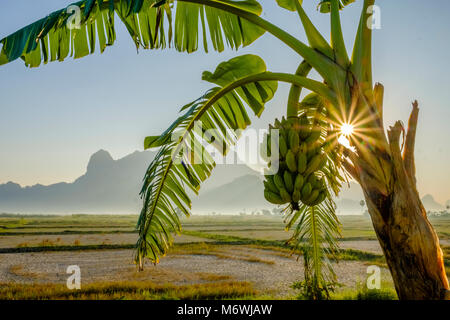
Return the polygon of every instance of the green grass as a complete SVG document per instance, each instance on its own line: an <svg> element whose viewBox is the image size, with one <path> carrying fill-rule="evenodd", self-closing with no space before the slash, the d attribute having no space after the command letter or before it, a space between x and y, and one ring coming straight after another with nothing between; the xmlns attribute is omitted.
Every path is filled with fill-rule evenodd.
<svg viewBox="0 0 450 320"><path fill-rule="evenodd" d="M248 282L227 281L219 282L178 286L169 284L161 285L146 281L122 281L124 282L108 283L100 282L83 285L80 290L69 290L65 285L53 284L36 284L0 283L0 300L107 300L121 300L125 299L140 300L164 300L185 299L189 300L218 299L245 299L254 297L257 293Z"/></svg>
<svg viewBox="0 0 450 320"><path fill-rule="evenodd" d="M366 289L360 290L349 290L333 294L332 297L333 300L397 300L397 294L393 288L379 289Z"/></svg>
<svg viewBox="0 0 450 320"><path fill-rule="evenodd" d="M381 281L380 289L369 289L361 283L357 284L356 290L341 290L336 292L332 294L331 298L334 300L397 300L398 298L395 290L392 283L385 281Z"/></svg>

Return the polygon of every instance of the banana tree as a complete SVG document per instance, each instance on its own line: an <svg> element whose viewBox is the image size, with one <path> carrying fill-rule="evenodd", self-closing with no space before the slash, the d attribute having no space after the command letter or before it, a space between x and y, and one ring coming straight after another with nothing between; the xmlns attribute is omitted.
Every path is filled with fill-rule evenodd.
<svg viewBox="0 0 450 320"><path fill-rule="evenodd" d="M274 93L278 82L291 83L286 117L297 117L305 111L299 102L302 87L323 98L328 122L336 140L340 129L348 134L350 148L343 148L332 142L335 168L342 168L361 185L376 234L384 253L400 299L441 299L449 297L449 288L438 238L427 218L416 188L414 149L419 104L414 102L407 129L398 121L385 132L383 121L383 86L378 83L373 85L371 56L372 32L367 23L374 0L364 0L360 21L351 58L344 44L339 10L353 0L324 0L319 3L320 11L330 15L331 41L327 42L311 22L303 8L301 0L276 0L280 6L297 14L307 36L308 45L260 16L262 8L256 0L233 1L229 0L84 0L73 4L81 9L79 28L70 28L68 22L72 14L65 9L55 12L1 40L0 65L22 57L28 67L37 67L43 62L63 60L69 55L78 58L94 53L97 41L102 52L115 42L114 19L116 13L125 25L137 48L155 49L173 45L177 51L192 52L198 49L199 41L207 52L211 44L216 51L223 51L226 45L235 49L249 45L267 31L298 54L301 62L295 74L268 72L263 61L254 55L227 62L213 73L204 73L203 78L217 85L200 98L182 108L182 114L161 136L146 138L145 147L160 147L157 157L158 161L151 164L145 177L143 190L144 206L140 219L140 239L138 245L138 260L145 256L156 262L166 251L171 242L171 233L180 231L180 222L175 212L175 206L189 215L190 203L186 188L197 194L200 185L211 173L215 163L207 156L201 164L184 160L175 166L172 155L181 152L183 138L199 139L195 132L195 120L201 120L205 129L213 128L222 133L219 139L226 151L239 137L226 135L228 129L245 129L250 123L245 105L259 116ZM308 76L313 68L323 81L311 80ZM180 139L172 141L172 133L180 134ZM403 133L405 142L403 149L399 142ZM216 143L216 139L209 139L208 143Z"/></svg>

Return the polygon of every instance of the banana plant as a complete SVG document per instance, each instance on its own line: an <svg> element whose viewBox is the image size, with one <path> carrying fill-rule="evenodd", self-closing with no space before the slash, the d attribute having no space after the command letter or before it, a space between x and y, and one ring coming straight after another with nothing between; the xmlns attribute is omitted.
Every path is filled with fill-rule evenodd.
<svg viewBox="0 0 450 320"><path fill-rule="evenodd" d="M329 198L321 204L317 206L309 206L301 205L299 210L288 215L288 225L296 221L295 214L299 217L298 222L291 237L288 242L292 243L295 249L299 249L303 253L304 271L304 280L294 284L294 288L300 290L302 297L312 300L318 300L329 299L337 284L337 277L333 268L332 261L337 261L339 250L337 240L340 236L340 224L336 215L333 200Z"/></svg>
<svg viewBox="0 0 450 320"><path fill-rule="evenodd" d="M80 10L79 25L73 28L71 13L66 9L59 10L1 40L0 65L21 58L28 67L37 67L43 62L63 60L70 55L76 59L94 53L97 41L101 52L115 41L114 20L116 14L125 25L137 48L160 49L173 46L177 51L192 52L198 50L200 41L206 52L211 44L213 49L220 52L227 46L234 49L249 45L265 33L271 34L298 54L300 65L294 74L267 71L264 62L258 56L249 55L235 58L220 65L214 73L203 73L203 79L216 85L199 99L183 107L181 116L160 136L146 138L145 147L160 147L157 158L150 166L145 177L142 191L144 205L139 222L140 235L137 258L141 263L144 256L156 262L159 256L165 254L171 242L171 233L180 231L180 223L174 209L178 208L188 215L191 203L186 190L197 193L202 182L209 177L215 164L203 149L205 144L221 144L225 152L239 137L226 135L227 131L246 128L250 123L247 110L251 109L258 117L275 92L277 82L291 83L286 117L295 117L305 111L299 102L302 88L312 91L323 99L332 141L346 128L350 145L344 148L332 142L334 167L341 168L361 185L376 234L384 253L400 299L441 299L450 297L449 288L438 238L427 217L416 188L414 149L419 103L414 102L407 130L399 120L385 133L383 121L383 86L378 83L373 86L372 71L372 31L368 23L375 0L363 0L361 15L352 55L348 54L343 38L339 11L354 0L323 0L318 3L318 9L330 16L331 42L326 41L308 17L300 0L277 0L279 6L298 15L308 40L307 44L261 17L262 7L256 0L233 1L229 0L86 0L74 3ZM212 128L220 132L219 139L203 138L195 132L195 121L202 121L204 129ZM193 150L206 155L206 160L199 164L185 156L183 149ZM307 77L314 69L322 79L318 82ZM314 209L309 213L310 224L318 226ZM399 145L402 132L405 140L404 149ZM179 137L173 141L174 133Z"/></svg>

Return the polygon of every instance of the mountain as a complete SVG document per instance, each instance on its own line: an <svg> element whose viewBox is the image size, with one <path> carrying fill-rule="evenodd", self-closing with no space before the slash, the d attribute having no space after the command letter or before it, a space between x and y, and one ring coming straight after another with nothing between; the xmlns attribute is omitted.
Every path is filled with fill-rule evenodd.
<svg viewBox="0 0 450 320"><path fill-rule="evenodd" d="M440 211L445 209L445 207L434 200L433 196L429 194L427 194L422 198L422 202L424 206L427 211Z"/></svg>
<svg viewBox="0 0 450 320"><path fill-rule="evenodd" d="M206 192L202 193L200 197L193 201L193 208L195 213L207 213L214 211L221 213L237 213L243 211L250 212L262 209L268 209L272 207L264 198L264 188L262 182L262 177L252 174L248 174L237 178L231 182Z"/></svg>
<svg viewBox="0 0 450 320"><path fill-rule="evenodd" d="M140 187L143 174L150 161L154 156L154 152L136 152L115 161L107 151L101 150L92 155L88 163L86 173L71 183L59 183L47 186L37 185L23 188L16 184L10 182L4 185L0 185L0 211L9 212L54 213L78 213L82 212L91 213L109 212L116 213L137 212L141 203L137 195Z"/></svg>
<svg viewBox="0 0 450 320"><path fill-rule="evenodd" d="M139 213L142 203L139 194L144 174L149 164L153 159L156 153L151 151L136 152L115 161L106 150L100 150L91 156L87 166L86 173L71 183L61 183L45 186L39 184L29 187L24 187L12 182L0 185L0 212L29 213ZM237 178L243 176L259 175L245 165L235 165L231 166L217 165L211 178L206 181L202 187L201 194L205 193L224 184L230 183Z"/></svg>
<svg viewBox="0 0 450 320"><path fill-rule="evenodd" d="M0 212L22 213L139 213L142 203L139 193L145 171L156 153L151 151L135 152L115 161L106 150L100 150L91 156L84 174L71 183L61 183L45 186L39 184L29 187L24 187L12 182L0 185ZM263 191L262 176L244 164L230 165L219 165L213 171L212 175L202 186L199 196L192 195L193 205L193 213L238 213L244 211L249 213L255 210L276 208L264 199ZM339 197L336 201L338 214L360 214L367 208L360 205L360 201L364 199L360 186L352 181L350 185L344 184ZM423 198L424 204L427 210L439 211L445 208L436 202L430 194Z"/></svg>

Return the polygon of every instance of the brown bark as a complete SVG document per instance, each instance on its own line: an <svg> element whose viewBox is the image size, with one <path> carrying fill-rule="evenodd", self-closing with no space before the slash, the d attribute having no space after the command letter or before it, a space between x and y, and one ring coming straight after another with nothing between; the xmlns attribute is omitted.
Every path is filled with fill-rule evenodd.
<svg viewBox="0 0 450 320"><path fill-rule="evenodd" d="M368 150L367 146L361 146L356 142L357 153L347 152L347 158L343 164L346 169L362 187L376 234L386 258L387 263L392 275L399 299L450 299L449 285L445 271L442 251L439 244L439 240L433 228L430 224L416 188L414 153L415 138L419 108L415 100L406 135L402 124L399 120L394 126L389 128L387 140L382 127L382 120L378 121L379 131L384 133L378 136L380 140L377 146ZM375 99L377 113L381 118L382 110L382 97ZM403 132L405 137L403 154L400 144L400 139Z"/></svg>

